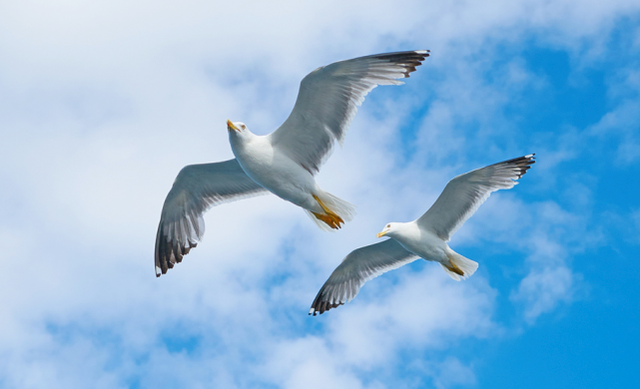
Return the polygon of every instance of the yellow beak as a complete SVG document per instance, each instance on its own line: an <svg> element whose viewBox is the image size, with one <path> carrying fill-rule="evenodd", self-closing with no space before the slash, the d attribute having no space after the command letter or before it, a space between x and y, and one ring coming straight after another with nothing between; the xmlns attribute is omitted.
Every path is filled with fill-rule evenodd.
<svg viewBox="0 0 640 389"><path fill-rule="evenodd" d="M376 238L380 238L385 235L386 235L387 231L384 230L380 232L376 235L378 237Z"/></svg>
<svg viewBox="0 0 640 389"><path fill-rule="evenodd" d="M229 120L227 120L228 131L229 130L233 130L239 132L241 131Z"/></svg>

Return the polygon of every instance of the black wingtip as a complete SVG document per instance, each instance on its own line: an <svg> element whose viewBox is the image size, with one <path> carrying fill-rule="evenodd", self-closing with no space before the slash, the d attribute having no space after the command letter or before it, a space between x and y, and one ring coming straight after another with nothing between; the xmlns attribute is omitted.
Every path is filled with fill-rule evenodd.
<svg viewBox="0 0 640 389"><path fill-rule="evenodd" d="M321 296L324 290L322 288L314 300L312 304L308 314L315 316L318 314L322 315L325 312L345 304L342 302L338 302L336 303L328 301L321 301Z"/></svg>
<svg viewBox="0 0 640 389"><path fill-rule="evenodd" d="M518 179L522 177L531 167L536 161L535 158L536 153L532 153L524 156L505 161L502 163L513 165L519 169Z"/></svg>
<svg viewBox="0 0 640 389"><path fill-rule="evenodd" d="M409 78L411 73L415 71L418 66L420 66L425 59L430 56L430 50L417 50L415 51L410 51L386 53L382 54L374 55L373 57L389 61L404 67L405 69L404 74L404 78Z"/></svg>
<svg viewBox="0 0 640 389"><path fill-rule="evenodd" d="M168 270L173 268L176 263L182 262L183 257L188 254L191 249L197 247L197 242L189 241L186 244L182 245L175 241L170 240L166 235L163 225L163 221L161 220L156 237L155 252L155 268L156 277L166 274Z"/></svg>

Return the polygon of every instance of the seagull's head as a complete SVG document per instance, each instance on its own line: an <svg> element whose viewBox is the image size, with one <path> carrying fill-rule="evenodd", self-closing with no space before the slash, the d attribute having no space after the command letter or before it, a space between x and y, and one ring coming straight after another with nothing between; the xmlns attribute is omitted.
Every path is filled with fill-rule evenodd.
<svg viewBox="0 0 640 389"><path fill-rule="evenodd" d="M382 231L377 234L377 237L380 238L386 235L392 237L395 232L397 231L398 227L398 223L388 223L383 229Z"/></svg>
<svg viewBox="0 0 640 389"><path fill-rule="evenodd" d="M230 134L235 134L244 135L248 133L249 131L244 123L240 122L232 122L229 120L227 120L227 128Z"/></svg>

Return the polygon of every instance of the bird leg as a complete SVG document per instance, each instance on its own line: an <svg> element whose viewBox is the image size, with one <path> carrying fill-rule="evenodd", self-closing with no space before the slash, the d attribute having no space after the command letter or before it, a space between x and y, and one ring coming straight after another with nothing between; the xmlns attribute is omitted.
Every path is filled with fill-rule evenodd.
<svg viewBox="0 0 640 389"><path fill-rule="evenodd" d="M321 214L311 211L312 214L318 219L322 221L326 224L333 229L340 229L342 224L344 224L344 220L339 216L326 207L323 203L317 196L312 194L313 197L318 203L322 208L325 214Z"/></svg>
<svg viewBox="0 0 640 389"><path fill-rule="evenodd" d="M330 215L320 214L319 214L312 211L311 212L315 217L323 222L333 229L340 229L342 220L339 216L335 215L338 219L336 219Z"/></svg>
<svg viewBox="0 0 640 389"><path fill-rule="evenodd" d="M463 271L452 262L450 260L450 265L444 265L448 270L461 276L463 276L465 275Z"/></svg>

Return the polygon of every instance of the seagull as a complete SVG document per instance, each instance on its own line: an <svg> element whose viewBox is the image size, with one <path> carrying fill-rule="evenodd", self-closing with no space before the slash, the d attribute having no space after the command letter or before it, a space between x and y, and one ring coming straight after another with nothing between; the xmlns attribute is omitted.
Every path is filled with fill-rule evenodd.
<svg viewBox="0 0 640 389"><path fill-rule="evenodd" d="M321 189L316 182L314 176L330 153L336 140L341 144L352 120L367 94L378 85L402 85L399 79L406 78L430 55L429 49L372 55L334 63L314 70L301 81L298 96L291 114L277 130L265 136L254 135L244 123L227 121L230 144L236 158L221 162L186 166L179 173L164 203L156 238L155 253L155 268L157 278L180 261L201 239L205 230L203 215L211 206L245 197L269 192L304 209L321 229L338 229L356 213L353 205Z"/></svg>
<svg viewBox="0 0 640 389"><path fill-rule="evenodd" d="M318 293L309 310L309 314L322 313L352 300L366 281L421 258L439 263L447 274L456 281L468 278L478 269L478 263L453 251L447 244L451 237L494 191L513 188L535 161L535 153L524 156L491 165L457 176L450 181L431 208L418 219L405 223L388 223L376 237L387 236L391 239L359 248L351 252L333 272Z"/></svg>

